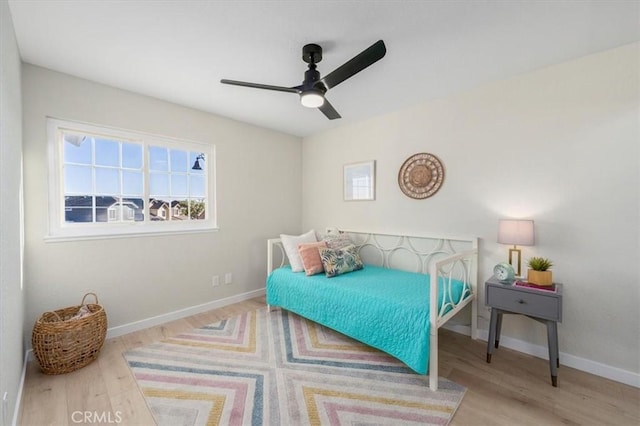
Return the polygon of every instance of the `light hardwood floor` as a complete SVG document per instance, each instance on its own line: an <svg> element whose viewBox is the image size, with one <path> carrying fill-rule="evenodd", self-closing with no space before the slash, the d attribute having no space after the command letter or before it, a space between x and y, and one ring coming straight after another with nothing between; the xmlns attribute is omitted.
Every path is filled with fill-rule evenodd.
<svg viewBox="0 0 640 426"><path fill-rule="evenodd" d="M460 407L453 418L452 425L618 425L640 425L640 390L564 366L559 369L558 388L551 387L547 361L504 348L494 353L491 365L486 363L486 343L442 329L439 338L440 374L468 388ZM106 341L98 360L80 370L65 375L48 376L41 373L35 361L28 364L19 425L31 426L90 424L73 422L81 418L76 412L110 413L103 424L139 425L154 425L153 419L122 355L129 349L147 344L251 310L266 306L263 298L257 298L112 339Z"/></svg>

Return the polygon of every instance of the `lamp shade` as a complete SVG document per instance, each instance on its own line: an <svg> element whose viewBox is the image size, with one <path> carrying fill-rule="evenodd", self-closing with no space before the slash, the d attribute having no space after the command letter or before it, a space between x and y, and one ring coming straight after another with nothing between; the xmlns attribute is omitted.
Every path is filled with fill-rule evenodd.
<svg viewBox="0 0 640 426"><path fill-rule="evenodd" d="M503 219L499 220L498 239L498 243L503 244L527 246L531 246L534 245L534 220L525 220Z"/></svg>

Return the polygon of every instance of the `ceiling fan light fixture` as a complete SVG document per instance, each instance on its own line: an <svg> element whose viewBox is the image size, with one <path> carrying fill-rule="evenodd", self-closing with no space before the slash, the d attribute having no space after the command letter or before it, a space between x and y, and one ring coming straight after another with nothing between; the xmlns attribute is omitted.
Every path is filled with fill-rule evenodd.
<svg viewBox="0 0 640 426"><path fill-rule="evenodd" d="M302 105L308 108L318 108L324 104L324 97L319 91L314 90L305 92L300 95Z"/></svg>
<svg viewBox="0 0 640 426"><path fill-rule="evenodd" d="M386 53L386 48L381 39L340 66L323 78L317 68L317 63L322 60L322 47L316 44L306 44L302 50L302 60L309 65L304 74L304 79L301 85L290 87L278 86L224 79L219 80L223 84L227 84L246 87L299 94L302 106L309 108L316 108L325 115L327 119L332 120L341 118L341 116L324 96L327 91L360 72L384 57Z"/></svg>

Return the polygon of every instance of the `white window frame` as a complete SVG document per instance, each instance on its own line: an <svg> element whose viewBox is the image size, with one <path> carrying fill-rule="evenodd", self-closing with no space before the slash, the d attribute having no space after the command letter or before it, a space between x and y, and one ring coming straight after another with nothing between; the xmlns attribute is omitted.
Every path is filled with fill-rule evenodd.
<svg viewBox="0 0 640 426"><path fill-rule="evenodd" d="M44 241L65 241L130 237L135 236L207 232L217 230L216 215L217 204L215 188L215 145L162 136L92 124L75 122L53 118L47 118L47 134L49 169L49 184L48 205L49 215L48 231ZM144 221L137 222L73 223L65 223L65 213L63 179L63 132L69 132L96 135L115 140L143 144L143 152L144 188L142 197L145 202ZM181 221L151 221L149 213L149 172L148 168L149 146L157 146L203 153L206 161L200 161L201 167L206 168L206 186L205 191L207 202L205 219Z"/></svg>

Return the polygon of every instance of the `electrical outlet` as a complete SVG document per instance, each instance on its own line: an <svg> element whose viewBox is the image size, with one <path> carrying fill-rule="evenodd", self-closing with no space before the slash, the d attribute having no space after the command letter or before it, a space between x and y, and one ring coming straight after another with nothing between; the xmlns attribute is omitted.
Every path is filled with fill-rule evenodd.
<svg viewBox="0 0 640 426"><path fill-rule="evenodd" d="M228 284L232 284L232 272L231 274L230 272L225 274L225 284L230 285Z"/></svg>
<svg viewBox="0 0 640 426"><path fill-rule="evenodd" d="M219 277L220 276L216 275L212 277L212 286L215 287L220 285Z"/></svg>

